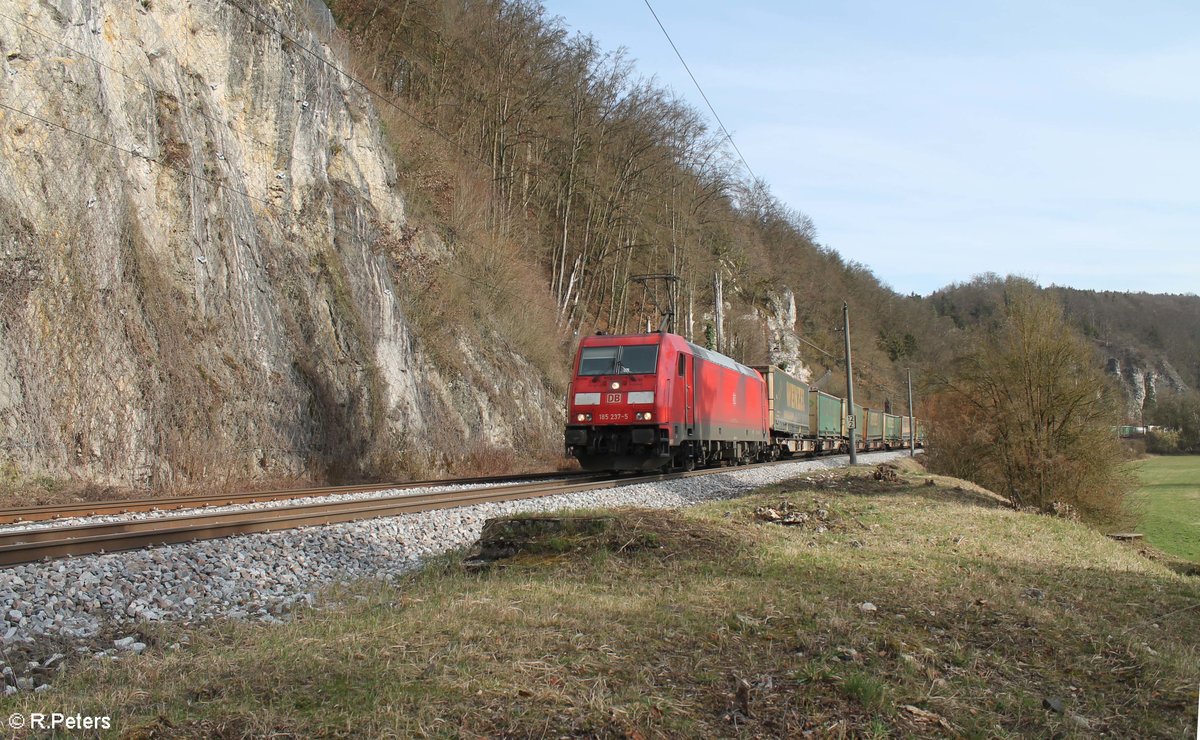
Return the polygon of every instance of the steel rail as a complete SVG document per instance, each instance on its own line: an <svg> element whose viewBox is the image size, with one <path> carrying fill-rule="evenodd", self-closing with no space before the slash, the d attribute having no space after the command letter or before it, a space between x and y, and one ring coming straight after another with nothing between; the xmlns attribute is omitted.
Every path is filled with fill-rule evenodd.
<svg viewBox="0 0 1200 740"><path fill-rule="evenodd" d="M312 503L228 512L207 512L178 516L159 516L139 519L0 532L0 566L81 555L111 552L239 535L402 515L425 511L562 494L586 490L609 489L644 483L718 474L733 470L736 466L673 473L659 473L629 478L616 478L606 474L546 474L541 477L574 478L574 482L557 480L429 493L403 493L375 498ZM767 467L800 461L789 459L756 464L749 467ZM500 480L510 480L518 476L503 476Z"/></svg>
<svg viewBox="0 0 1200 740"><path fill-rule="evenodd" d="M85 538L111 534L128 534L207 525L246 523L259 520L282 519L301 513L318 515L346 511L367 511L419 505L429 502L472 501L482 492L492 492L514 498L536 495L560 485L558 482L500 486L432 493L404 493L376 498L326 501L265 508L243 509L219 512L200 511L196 513L114 521L88 522L59 526L0 531L0 546ZM598 475L576 485L591 486L612 478Z"/></svg>
<svg viewBox="0 0 1200 740"><path fill-rule="evenodd" d="M609 489L645 483L724 473L737 468L712 469L624 478L605 478L578 482L548 482L423 494L407 494L371 499L304 504L232 512L186 515L4 532L0 536L0 566L64 557L103 553L232 536L401 515L418 512L600 489ZM793 461L759 464L766 467Z"/></svg>
<svg viewBox="0 0 1200 740"><path fill-rule="evenodd" d="M512 481L568 479L590 475L585 472L532 473L531 474L368 484L199 495L182 497L165 497L141 499L130 499L62 505L57 504L0 509L0 525L37 521L140 512L175 510L212 507L385 490L421 488L449 485L492 484Z"/></svg>

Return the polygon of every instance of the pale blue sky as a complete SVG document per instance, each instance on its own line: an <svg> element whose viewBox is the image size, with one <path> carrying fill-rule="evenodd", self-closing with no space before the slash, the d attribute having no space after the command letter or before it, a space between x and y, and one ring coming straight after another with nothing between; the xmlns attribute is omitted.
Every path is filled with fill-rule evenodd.
<svg viewBox="0 0 1200 740"><path fill-rule="evenodd" d="M984 271L1024 274L1042 283L1096 289L1200 294L1200 0L1173 2L826 2L650 0L756 174L767 181L777 196L814 219L821 242L866 265L897 291L925 293ZM707 110L642 0L543 0L548 13L597 38L606 51L626 46L643 76L653 76L703 110Z"/></svg>

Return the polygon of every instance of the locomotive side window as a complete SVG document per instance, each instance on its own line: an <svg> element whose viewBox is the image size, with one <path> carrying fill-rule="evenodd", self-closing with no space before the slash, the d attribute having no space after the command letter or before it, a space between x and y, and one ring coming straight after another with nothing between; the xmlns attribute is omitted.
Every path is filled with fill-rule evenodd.
<svg viewBox="0 0 1200 740"><path fill-rule="evenodd" d="M625 374L655 374L656 368L658 345L629 345L623 347L618 363L618 372Z"/></svg>
<svg viewBox="0 0 1200 740"><path fill-rule="evenodd" d="M678 361L678 377L684 377L685 373L686 363L686 355L680 353Z"/></svg>
<svg viewBox="0 0 1200 740"><path fill-rule="evenodd" d="M582 350L579 368L579 376L587 376L613 374L616 370L616 358L620 347L589 347Z"/></svg>

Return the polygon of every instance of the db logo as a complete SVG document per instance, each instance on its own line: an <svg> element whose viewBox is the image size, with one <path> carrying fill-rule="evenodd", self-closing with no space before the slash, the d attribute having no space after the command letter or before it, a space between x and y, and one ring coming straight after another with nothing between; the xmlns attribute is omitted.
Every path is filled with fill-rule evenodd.
<svg viewBox="0 0 1200 740"><path fill-rule="evenodd" d="M606 395L606 403L617 404L621 403L622 398L622 394L618 393L610 393Z"/></svg>

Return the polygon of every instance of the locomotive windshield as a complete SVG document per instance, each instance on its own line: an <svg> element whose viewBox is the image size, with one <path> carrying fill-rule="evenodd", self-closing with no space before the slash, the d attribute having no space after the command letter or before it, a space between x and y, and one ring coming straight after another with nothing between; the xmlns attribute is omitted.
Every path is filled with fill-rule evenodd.
<svg viewBox="0 0 1200 740"><path fill-rule="evenodd" d="M626 346L600 347L587 347L582 350L579 369L579 376L592 376L612 374L654 374L656 367L658 345L628 345Z"/></svg>
<svg viewBox="0 0 1200 740"><path fill-rule="evenodd" d="M615 373L615 363L619 347L591 347L582 349L579 368L579 376L589 376L611 374Z"/></svg>
<svg viewBox="0 0 1200 740"><path fill-rule="evenodd" d="M654 374L656 367L658 345L632 345L623 347L618 362L618 372L628 374Z"/></svg>

